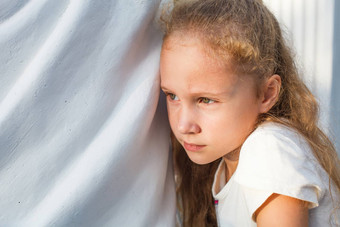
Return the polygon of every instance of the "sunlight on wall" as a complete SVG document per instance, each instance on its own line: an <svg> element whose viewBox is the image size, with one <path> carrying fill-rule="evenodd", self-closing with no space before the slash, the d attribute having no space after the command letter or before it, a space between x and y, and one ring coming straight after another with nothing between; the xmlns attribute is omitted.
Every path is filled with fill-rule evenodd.
<svg viewBox="0 0 340 227"><path fill-rule="evenodd" d="M331 104L330 106L332 84L333 36L334 0L264 0L265 3L272 11L286 30L288 37L296 52L296 60L302 71L305 81L309 87L316 96L320 102L321 110L320 121L326 132L329 133L330 126L330 118Z"/></svg>

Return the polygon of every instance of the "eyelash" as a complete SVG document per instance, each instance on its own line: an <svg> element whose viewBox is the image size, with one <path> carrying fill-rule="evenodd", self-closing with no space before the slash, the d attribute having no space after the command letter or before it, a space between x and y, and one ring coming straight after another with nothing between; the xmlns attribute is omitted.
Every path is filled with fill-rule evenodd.
<svg viewBox="0 0 340 227"><path fill-rule="evenodd" d="M174 100L176 99L171 96L174 96L178 98L175 94L169 93L165 94L173 101L177 101L178 100Z"/></svg>
<svg viewBox="0 0 340 227"><path fill-rule="evenodd" d="M209 104L215 103L215 100L213 100L209 98L204 97L200 97L199 100L200 103ZM205 102L206 101L208 102Z"/></svg>
<svg viewBox="0 0 340 227"><path fill-rule="evenodd" d="M205 97L200 97L199 99L198 97L198 102L200 103L207 104L211 104L216 102L215 100ZM175 101L179 100L178 99L177 95L176 95L172 93L166 93L166 94L170 99L170 100ZM175 99L177 96L177 100Z"/></svg>

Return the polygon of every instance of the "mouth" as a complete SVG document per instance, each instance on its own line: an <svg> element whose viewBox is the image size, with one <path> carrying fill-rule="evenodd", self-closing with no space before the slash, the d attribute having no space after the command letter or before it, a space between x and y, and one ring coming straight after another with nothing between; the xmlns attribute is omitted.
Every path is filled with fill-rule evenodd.
<svg viewBox="0 0 340 227"><path fill-rule="evenodd" d="M190 144L185 142L184 141L183 145L185 149L186 150L196 152L200 150L205 147L207 146L205 145Z"/></svg>

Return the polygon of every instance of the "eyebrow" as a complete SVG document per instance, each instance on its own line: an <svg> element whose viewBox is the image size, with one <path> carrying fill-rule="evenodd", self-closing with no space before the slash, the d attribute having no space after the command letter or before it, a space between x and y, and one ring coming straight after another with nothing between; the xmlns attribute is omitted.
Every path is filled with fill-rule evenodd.
<svg viewBox="0 0 340 227"><path fill-rule="evenodd" d="M161 88L164 92L164 90L168 90L166 87L162 86L161 87Z"/></svg>
<svg viewBox="0 0 340 227"><path fill-rule="evenodd" d="M208 91L196 92L190 93L191 95L198 96L218 96L228 94L231 92L229 91L225 90L227 91L219 92L206 92ZM161 88L164 92L169 93L174 93L171 90L166 88L167 87L161 86Z"/></svg>
<svg viewBox="0 0 340 227"><path fill-rule="evenodd" d="M211 97L215 97L229 94L231 92L226 91L222 92L208 92L204 91L202 92L198 92L190 93L194 96L201 96L206 97L204 96Z"/></svg>

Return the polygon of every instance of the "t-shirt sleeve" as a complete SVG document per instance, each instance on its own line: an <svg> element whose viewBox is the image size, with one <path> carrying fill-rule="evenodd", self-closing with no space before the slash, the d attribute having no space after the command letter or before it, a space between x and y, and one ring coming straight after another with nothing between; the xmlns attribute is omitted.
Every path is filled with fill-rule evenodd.
<svg viewBox="0 0 340 227"><path fill-rule="evenodd" d="M325 191L325 186L322 182L319 175L320 168L315 160L312 156L310 148L302 138L285 128L283 131L273 130L268 131L262 130L258 130L248 137L241 149L238 167L235 173L235 181L242 186L249 211L251 215L265 202L268 197L274 193L281 194L309 202L309 208L317 207Z"/></svg>

